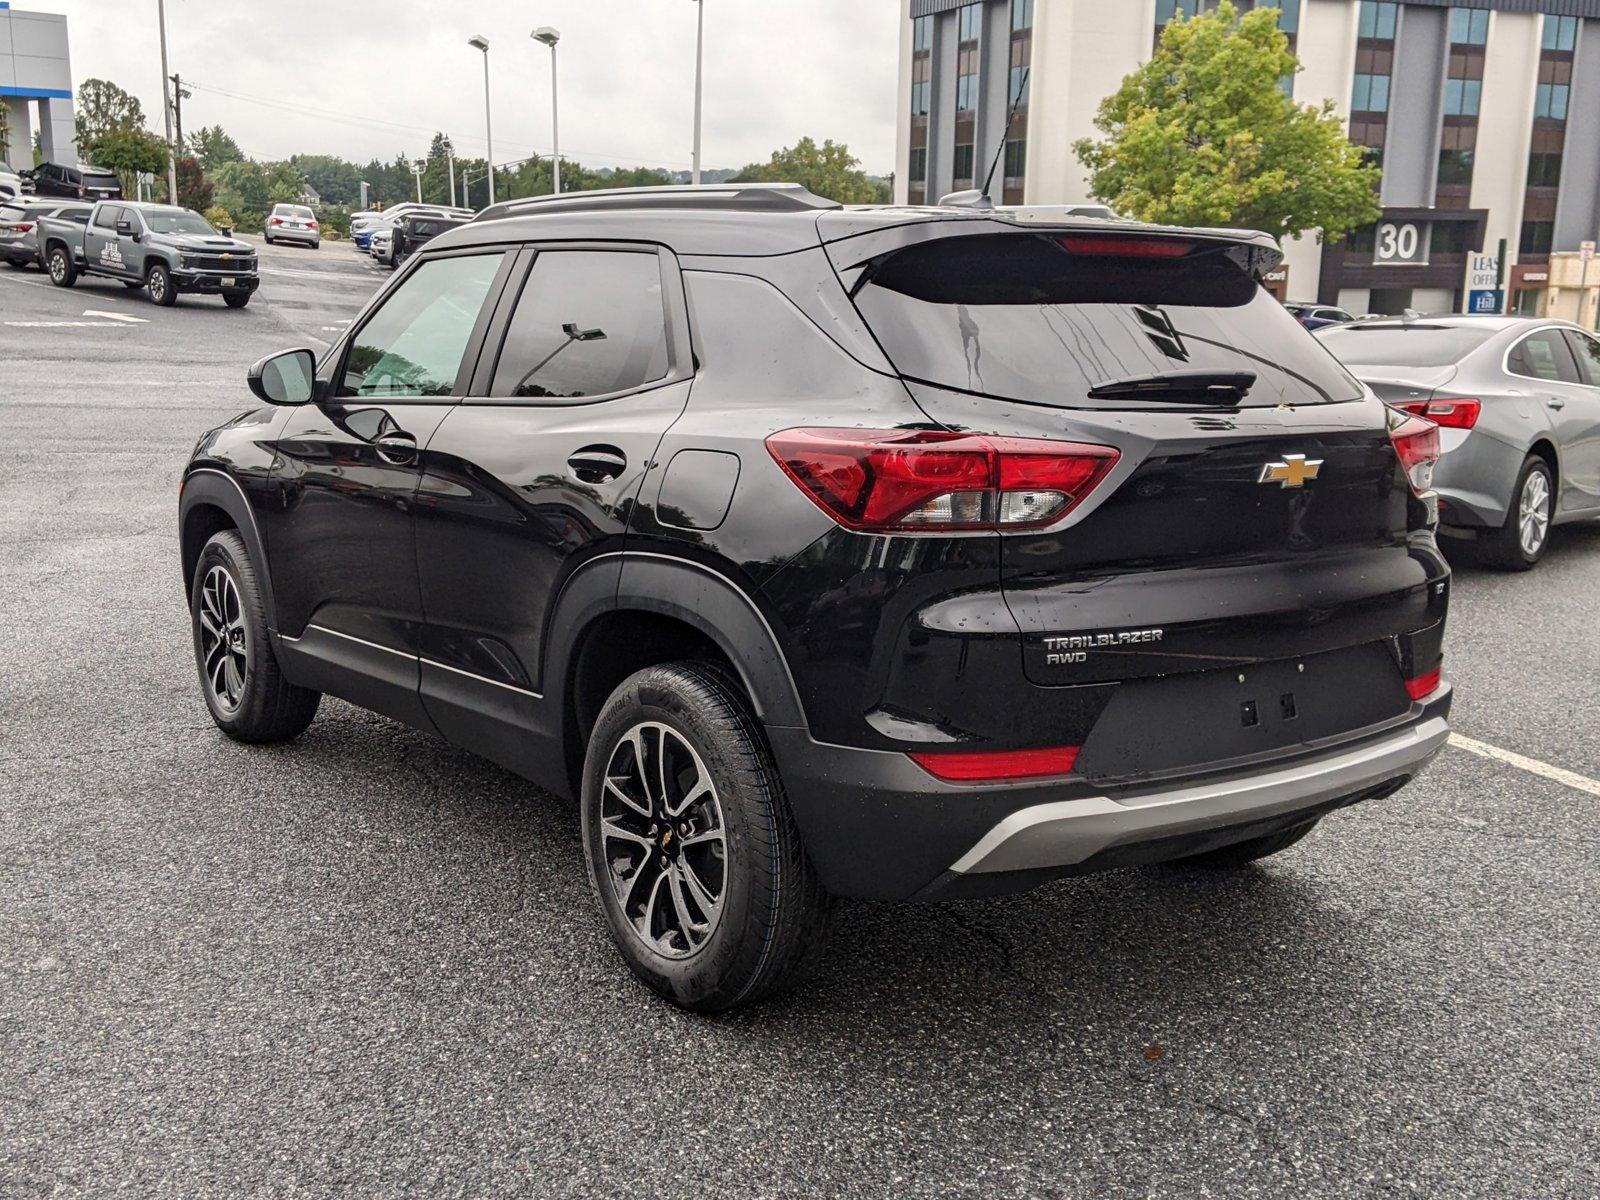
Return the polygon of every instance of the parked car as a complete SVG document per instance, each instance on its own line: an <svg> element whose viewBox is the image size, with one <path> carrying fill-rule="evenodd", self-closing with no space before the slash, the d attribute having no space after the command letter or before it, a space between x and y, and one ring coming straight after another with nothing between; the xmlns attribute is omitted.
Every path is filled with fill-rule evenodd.
<svg viewBox="0 0 1600 1200"><path fill-rule="evenodd" d="M391 229L406 216L415 214L446 215L469 219L475 214L470 210L407 202L370 214L356 214L351 221L351 235L358 248L370 250L370 239L375 232L382 229Z"/></svg>
<svg viewBox="0 0 1600 1200"><path fill-rule="evenodd" d="M51 217L84 225L92 208L89 204L26 196L0 204L0 260L14 268L44 265L38 227L41 220Z"/></svg>
<svg viewBox="0 0 1600 1200"><path fill-rule="evenodd" d="M925 900L991 895L1078 873L1157 861L1230 869L1288 848L1335 809L1391 795L1419 772L1446 741L1451 690L1440 672L1450 573L1432 535L1436 426L1385 406L1317 345L1257 282L1281 260L1269 235L1066 218L1056 209L843 207L788 184L591 192L503 204L426 244L319 361L303 348L264 358L248 374L263 407L205 433L182 477L179 546L201 693L217 726L243 742L284 742L307 728L325 692L428 729L579 802L583 857L621 958L644 983L691 1010L731 1009L789 983L819 953L832 895Z"/></svg>
<svg viewBox="0 0 1600 1200"><path fill-rule="evenodd" d="M389 263L392 268L398 268L414 253L434 238L467 222L469 218L447 214L424 214L411 214L403 218L392 232L390 249L388 253Z"/></svg>
<svg viewBox="0 0 1600 1200"><path fill-rule="evenodd" d="M143 288L153 303L171 307L182 293L219 294L230 308L244 308L259 285L256 251L249 244L222 236L196 212L174 206L141 203L100 201L93 206L86 224L58 218L44 218L37 233L52 284L71 288L83 274L113 278L132 288Z"/></svg>
<svg viewBox="0 0 1600 1200"><path fill-rule="evenodd" d="M263 231L266 244L271 245L278 241L287 241L308 244L314 249L319 249L321 237L320 226L311 207L302 205L277 203L265 219Z"/></svg>
<svg viewBox="0 0 1600 1200"><path fill-rule="evenodd" d="M1302 302L1285 302L1284 307L1305 328L1312 331L1336 325L1349 323L1357 319L1345 310L1335 307Z"/></svg>
<svg viewBox="0 0 1600 1200"><path fill-rule="evenodd" d="M393 266L394 229L390 227L381 227L371 231L368 237L368 253L373 259L381 264Z"/></svg>
<svg viewBox="0 0 1600 1200"><path fill-rule="evenodd" d="M35 195L93 200L122 198L123 194L119 178L114 172L89 165L67 166L46 162L30 170L19 173Z"/></svg>
<svg viewBox="0 0 1600 1200"><path fill-rule="evenodd" d="M1529 570L1546 554L1551 525L1600 516L1600 342L1592 333L1565 322L1519 317L1412 317L1327 329L1317 335L1324 345L1386 401L1440 425L1442 455L1435 473L1443 534L1474 541L1480 557L1505 569Z"/></svg>
<svg viewBox="0 0 1600 1200"><path fill-rule="evenodd" d="M0 201L10 200L22 195L27 189L21 176L4 163L0 161Z"/></svg>

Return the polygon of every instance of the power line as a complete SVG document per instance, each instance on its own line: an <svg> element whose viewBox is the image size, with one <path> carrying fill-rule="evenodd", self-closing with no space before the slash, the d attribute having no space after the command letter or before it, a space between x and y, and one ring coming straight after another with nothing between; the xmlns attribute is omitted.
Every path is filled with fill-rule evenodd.
<svg viewBox="0 0 1600 1200"><path fill-rule="evenodd" d="M186 79L185 87L272 109L380 132L403 132L430 136L441 130L367 117L336 115L326 110L275 99L251 95ZM579 149L569 151L562 156L569 161L586 160L606 160L617 164L674 168L685 168L690 164L680 161L654 160L632 156L617 156ZM535 157L550 157L550 153L528 143L506 142L511 146L531 151ZM473 144L484 144L484 139L469 135L461 140ZM453 145L458 140L451 137Z"/></svg>

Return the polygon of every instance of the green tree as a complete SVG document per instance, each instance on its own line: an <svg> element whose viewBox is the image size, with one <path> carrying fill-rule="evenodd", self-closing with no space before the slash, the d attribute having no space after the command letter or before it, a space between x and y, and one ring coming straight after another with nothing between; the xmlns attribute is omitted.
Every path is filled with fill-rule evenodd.
<svg viewBox="0 0 1600 1200"><path fill-rule="evenodd" d="M144 129L145 119L141 103L138 99L108 80L90 78L79 87L75 119L76 139L81 152L88 156L88 148L113 133ZM86 159L99 165L110 166L90 156Z"/></svg>
<svg viewBox="0 0 1600 1200"><path fill-rule="evenodd" d="M1283 238L1318 229L1325 240L1334 240L1380 216L1376 190L1381 174L1348 139L1331 100L1315 106L1297 104L1279 84L1301 69L1277 23L1279 10L1262 7L1241 17L1231 0L1223 0L1216 12L1168 24L1156 54L1101 104L1095 123L1104 140L1083 139L1074 146L1079 159L1092 173L1092 194L1125 216L1164 224L1253 227Z"/></svg>
<svg viewBox="0 0 1600 1200"><path fill-rule="evenodd" d="M355 165L336 156L322 155L294 155L288 161L318 193L325 204L348 205L358 203L361 176Z"/></svg>
<svg viewBox="0 0 1600 1200"><path fill-rule="evenodd" d="M116 173L125 197L137 196L138 176L142 173L163 177L167 166L168 146L165 140L141 128L111 129L89 144L80 143L80 151L87 161Z"/></svg>
<svg viewBox="0 0 1600 1200"><path fill-rule="evenodd" d="M214 172L215 203L235 216L241 224L247 227L262 220L271 204L269 180L260 164L247 160L223 164Z"/></svg>
<svg viewBox="0 0 1600 1200"><path fill-rule="evenodd" d="M197 129L188 139L191 152L207 173L213 173L226 164L244 161L245 155L235 140L218 124Z"/></svg>
<svg viewBox="0 0 1600 1200"><path fill-rule="evenodd" d="M845 145L828 140L819 145L810 137L804 137L794 146L776 151L766 164L749 164L734 177L733 182L793 182L802 184L815 194L847 204L883 203L888 200L887 187L874 181L861 170L859 162Z"/></svg>

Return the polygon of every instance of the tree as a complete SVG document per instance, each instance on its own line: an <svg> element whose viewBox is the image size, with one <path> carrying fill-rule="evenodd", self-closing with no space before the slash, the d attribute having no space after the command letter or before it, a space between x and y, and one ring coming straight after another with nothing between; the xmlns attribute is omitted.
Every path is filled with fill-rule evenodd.
<svg viewBox="0 0 1600 1200"><path fill-rule="evenodd" d="M1331 100L1315 106L1297 104L1279 84L1301 69L1277 23L1277 8L1260 8L1241 17L1231 0L1223 0L1216 12L1167 24L1157 53L1101 104L1095 123L1104 140L1083 139L1074 146L1079 159L1092 173L1092 194L1125 216L1158 223L1259 228L1281 239L1320 228L1323 240L1334 240L1381 215L1376 190L1381 174L1348 139Z"/></svg>
<svg viewBox="0 0 1600 1200"><path fill-rule="evenodd" d="M294 155L287 161L300 173L326 204L348 205L358 203L361 176L354 164L334 156L324 155Z"/></svg>
<svg viewBox="0 0 1600 1200"><path fill-rule="evenodd" d="M80 143L80 151L87 161L116 173L125 196L132 197L138 195L138 178L140 174L163 175L167 166L168 146L165 140L141 128L111 129L89 144Z"/></svg>
<svg viewBox="0 0 1600 1200"><path fill-rule="evenodd" d="M207 173L213 173L226 164L244 161L245 155L235 140L218 124L197 129L189 138L191 152Z"/></svg>
<svg viewBox="0 0 1600 1200"><path fill-rule="evenodd" d="M199 162L195 157L186 155L176 160L176 178L179 204L196 212L205 212L212 204L214 185L206 177Z"/></svg>
<svg viewBox="0 0 1600 1200"><path fill-rule="evenodd" d="M81 152L88 154L86 149L112 133L143 129L145 121L141 101L110 81L93 78L85 81L79 88L75 120L76 138ZM109 166L90 156L87 161Z"/></svg>
<svg viewBox="0 0 1600 1200"><path fill-rule="evenodd" d="M776 151L767 163L748 165L734 177L733 182L793 182L802 184L815 194L844 203L879 203L888 201L887 188L869 178L859 167L859 162L844 145L827 139L819 147L811 137L804 137L795 146Z"/></svg>

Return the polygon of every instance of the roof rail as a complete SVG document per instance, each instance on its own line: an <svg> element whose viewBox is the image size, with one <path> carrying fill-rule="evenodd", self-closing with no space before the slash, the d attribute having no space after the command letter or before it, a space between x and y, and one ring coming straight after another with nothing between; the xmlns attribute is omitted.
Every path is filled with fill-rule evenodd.
<svg viewBox="0 0 1600 1200"><path fill-rule="evenodd" d="M652 208L784 212L820 211L843 208L840 203L817 196L798 183L726 183L714 185L682 185L605 189L547 195L499 203L486 208L475 218L480 221L516 216Z"/></svg>

